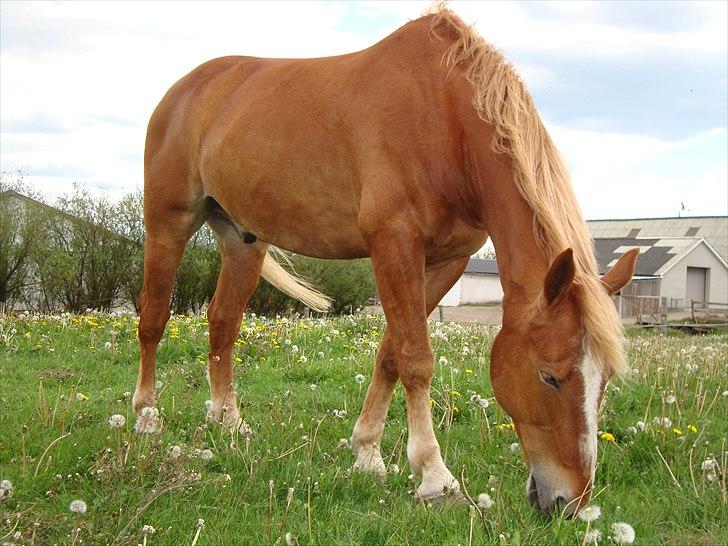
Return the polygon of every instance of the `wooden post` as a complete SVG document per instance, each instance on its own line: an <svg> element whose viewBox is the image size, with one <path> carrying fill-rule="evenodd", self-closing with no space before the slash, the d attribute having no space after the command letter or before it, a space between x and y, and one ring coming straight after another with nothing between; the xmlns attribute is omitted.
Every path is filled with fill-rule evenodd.
<svg viewBox="0 0 728 546"><path fill-rule="evenodd" d="M439 317L440 322L444 322L444 314L443 307L442 305L438 305Z"/></svg>

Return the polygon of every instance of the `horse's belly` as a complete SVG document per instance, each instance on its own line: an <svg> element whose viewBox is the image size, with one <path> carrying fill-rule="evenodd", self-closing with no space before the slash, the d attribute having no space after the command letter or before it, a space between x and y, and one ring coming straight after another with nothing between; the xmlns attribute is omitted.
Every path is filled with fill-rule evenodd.
<svg viewBox="0 0 728 546"><path fill-rule="evenodd" d="M345 193L339 194L323 183L289 182L283 180L255 184L245 183L237 184L224 190L211 193L236 223L262 241L299 254L328 259L364 257L368 255L367 246L362 237L357 224L357 205Z"/></svg>

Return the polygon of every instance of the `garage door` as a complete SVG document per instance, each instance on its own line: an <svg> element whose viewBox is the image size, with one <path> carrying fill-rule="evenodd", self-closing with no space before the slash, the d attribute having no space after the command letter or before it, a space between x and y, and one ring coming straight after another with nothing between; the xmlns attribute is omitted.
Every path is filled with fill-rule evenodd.
<svg viewBox="0 0 728 546"><path fill-rule="evenodd" d="M687 278L686 301L686 305L689 305L691 301L705 301L706 268L687 267Z"/></svg>

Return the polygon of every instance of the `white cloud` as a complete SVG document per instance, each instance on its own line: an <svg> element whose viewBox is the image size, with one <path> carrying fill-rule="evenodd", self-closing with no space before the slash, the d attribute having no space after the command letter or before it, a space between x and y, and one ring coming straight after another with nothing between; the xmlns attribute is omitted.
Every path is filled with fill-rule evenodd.
<svg viewBox="0 0 728 546"><path fill-rule="evenodd" d="M686 203L691 214L706 215L728 215L728 176L726 168L726 150L728 146L728 131L722 127L700 133L684 140L668 141L641 135L606 133L578 130L560 126L550 126L550 133L567 161L575 191L586 218L657 216L674 216L679 211L681 202Z"/></svg>
<svg viewBox="0 0 728 546"><path fill-rule="evenodd" d="M432 4L425 2L364 2L353 5L330 2L149 2L3 3L0 93L0 160L3 169L26 168L33 183L50 195L68 191L73 180L108 189L113 196L141 187L143 142L147 120L159 100L174 81L206 59L228 54L289 57L307 57L345 53L367 47L408 20L416 18ZM676 142L649 136L579 130L553 122L552 132L572 168L576 190L588 216L672 214L682 199L699 214L725 213L726 160L713 143L725 141L725 133L705 133ZM526 4L503 2L451 2L451 7L509 56L535 51L552 56L603 56L624 59L652 55L715 53L725 55L726 4L722 2L695 5L700 24L687 30L657 32L654 28L628 27L600 20L593 4L568 2L551 6L565 19L535 17ZM517 67L535 92L559 81L559 73L537 62L524 61ZM679 162L692 167L665 172L662 164ZM708 141L712 156L700 151Z"/></svg>

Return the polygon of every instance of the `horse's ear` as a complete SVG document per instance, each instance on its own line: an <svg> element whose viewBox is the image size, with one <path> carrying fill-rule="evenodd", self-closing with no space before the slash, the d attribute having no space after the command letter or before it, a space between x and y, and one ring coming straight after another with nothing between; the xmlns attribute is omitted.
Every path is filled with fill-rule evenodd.
<svg viewBox="0 0 728 546"><path fill-rule="evenodd" d="M610 295L615 294L630 281L634 273L637 257L639 253L639 249L635 248L626 252L608 272L603 275L601 279Z"/></svg>
<svg viewBox="0 0 728 546"><path fill-rule="evenodd" d="M573 255L573 250L569 248L557 256L553 261L545 278L544 285L544 294L548 307L556 306L562 302L570 287L573 281L575 273L575 265Z"/></svg>

